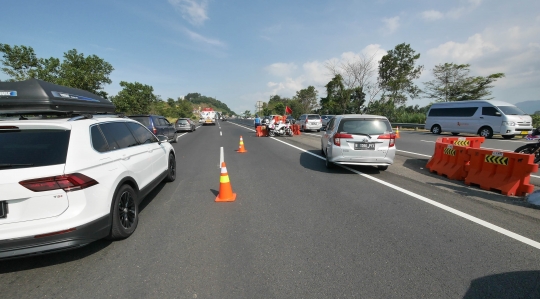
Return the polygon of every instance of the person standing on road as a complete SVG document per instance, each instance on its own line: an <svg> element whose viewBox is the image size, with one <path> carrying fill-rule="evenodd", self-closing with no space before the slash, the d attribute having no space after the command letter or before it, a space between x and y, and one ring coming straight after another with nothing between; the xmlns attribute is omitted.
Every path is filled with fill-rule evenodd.
<svg viewBox="0 0 540 299"><path fill-rule="evenodd" d="M255 129L256 131L257 127L261 125L261 120L258 115L257 113L254 121Z"/></svg>

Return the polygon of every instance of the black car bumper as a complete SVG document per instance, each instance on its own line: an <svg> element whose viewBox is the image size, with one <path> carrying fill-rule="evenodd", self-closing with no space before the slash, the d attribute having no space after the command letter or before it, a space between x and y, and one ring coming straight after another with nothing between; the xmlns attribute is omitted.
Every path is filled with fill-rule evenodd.
<svg viewBox="0 0 540 299"><path fill-rule="evenodd" d="M29 237L5 240L0 240L0 260L21 257L44 254L59 251L72 249L84 246L92 242L106 237L110 231L110 218L108 215L76 228L75 230L61 234L41 237L37 238L33 236Z"/></svg>

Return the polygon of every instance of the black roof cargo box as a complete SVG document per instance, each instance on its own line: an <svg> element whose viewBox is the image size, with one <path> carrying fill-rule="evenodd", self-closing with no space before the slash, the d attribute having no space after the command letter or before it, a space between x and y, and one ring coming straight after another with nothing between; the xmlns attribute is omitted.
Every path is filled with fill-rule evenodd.
<svg viewBox="0 0 540 299"><path fill-rule="evenodd" d="M87 91L58 85L35 79L24 80L26 81L12 82L0 82L0 114L12 115L25 114L65 114L88 113L114 113L116 107L110 101Z"/></svg>

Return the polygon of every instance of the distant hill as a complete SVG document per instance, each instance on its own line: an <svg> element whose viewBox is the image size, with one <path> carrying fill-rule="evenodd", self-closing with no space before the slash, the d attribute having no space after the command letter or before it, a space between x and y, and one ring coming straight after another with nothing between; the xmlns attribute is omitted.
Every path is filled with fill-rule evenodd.
<svg viewBox="0 0 540 299"><path fill-rule="evenodd" d="M529 114L533 114L537 111L540 111L540 100L535 100L537 101L527 101L516 103L515 105L526 113Z"/></svg>

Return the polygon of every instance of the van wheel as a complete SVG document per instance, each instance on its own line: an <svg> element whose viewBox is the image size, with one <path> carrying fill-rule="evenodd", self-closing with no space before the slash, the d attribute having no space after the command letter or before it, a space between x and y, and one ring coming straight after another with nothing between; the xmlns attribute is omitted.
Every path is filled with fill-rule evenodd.
<svg viewBox="0 0 540 299"><path fill-rule="evenodd" d="M514 135L503 135L501 136L505 139L511 139L516 136Z"/></svg>
<svg viewBox="0 0 540 299"><path fill-rule="evenodd" d="M489 127L481 127L478 133L481 137L485 137L487 139L491 139L493 135L493 130Z"/></svg>
<svg viewBox="0 0 540 299"><path fill-rule="evenodd" d="M455 132L450 133L454 136L456 136L460 134L456 132Z"/></svg>
<svg viewBox="0 0 540 299"><path fill-rule="evenodd" d="M111 240L119 240L127 238L135 231L138 223L138 217L137 194L131 186L126 184L127 185L122 185L116 194L112 208L111 215L112 213L112 224L111 231L108 237Z"/></svg>
<svg viewBox="0 0 540 299"><path fill-rule="evenodd" d="M387 164L386 166L377 166L378 169L382 171L384 171L388 169L388 168Z"/></svg>
<svg viewBox="0 0 540 299"><path fill-rule="evenodd" d="M441 130L442 131L440 126L438 125L434 125L433 127L432 125L431 132L434 134L441 134Z"/></svg>

